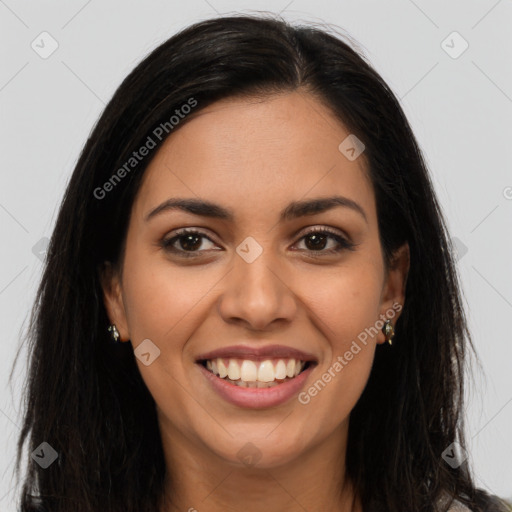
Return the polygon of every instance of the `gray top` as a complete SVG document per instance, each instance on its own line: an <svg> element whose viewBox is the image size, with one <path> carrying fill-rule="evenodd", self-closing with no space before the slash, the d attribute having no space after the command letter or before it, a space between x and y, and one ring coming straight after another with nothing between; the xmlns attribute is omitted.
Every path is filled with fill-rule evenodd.
<svg viewBox="0 0 512 512"><path fill-rule="evenodd" d="M463 504L456 500L455 500L449 510L449 512L471 512L471 510Z"/></svg>
<svg viewBox="0 0 512 512"><path fill-rule="evenodd" d="M448 510L448 512L471 512L471 509L470 509L466 506L457 500L454 500L452 504ZM443 503L448 500L446 500L441 502L442 505Z"/></svg>

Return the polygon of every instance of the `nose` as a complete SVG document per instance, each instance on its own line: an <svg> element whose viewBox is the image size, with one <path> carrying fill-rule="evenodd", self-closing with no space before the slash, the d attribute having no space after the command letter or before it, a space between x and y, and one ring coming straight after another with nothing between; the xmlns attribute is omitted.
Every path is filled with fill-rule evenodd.
<svg viewBox="0 0 512 512"><path fill-rule="evenodd" d="M293 290L293 283L286 282L287 276L275 258L271 257L270 251L265 251L254 261L249 263L236 254L234 262L234 267L226 276L224 280L224 291L220 296L218 306L220 314L227 323L234 323L243 324L251 330L266 330L274 323L283 322L290 322L295 316L297 309L297 299Z"/></svg>

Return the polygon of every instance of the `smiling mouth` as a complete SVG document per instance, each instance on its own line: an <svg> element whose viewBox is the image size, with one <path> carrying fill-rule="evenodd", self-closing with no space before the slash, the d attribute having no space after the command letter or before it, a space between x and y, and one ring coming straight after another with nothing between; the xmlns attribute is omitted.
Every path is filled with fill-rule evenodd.
<svg viewBox="0 0 512 512"><path fill-rule="evenodd" d="M266 359L259 361L250 359L228 358L217 358L212 359L197 361L210 372L231 384L242 387L251 388L271 388L292 380L308 368L315 363L311 361L304 361L292 358Z"/></svg>

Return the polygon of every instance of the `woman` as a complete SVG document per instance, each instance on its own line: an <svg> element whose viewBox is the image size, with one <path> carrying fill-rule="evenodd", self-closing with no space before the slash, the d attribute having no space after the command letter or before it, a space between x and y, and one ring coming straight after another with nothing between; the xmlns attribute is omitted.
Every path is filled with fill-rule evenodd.
<svg viewBox="0 0 512 512"><path fill-rule="evenodd" d="M30 461L22 493L22 510L91 512L200 510L361 511L507 510L502 503L474 487L465 455L462 411L464 361L470 341L445 224L417 143L397 100L378 74L345 42L316 28L291 26L279 20L242 16L209 20L187 28L154 50L121 84L89 138L70 180L54 231L31 325L31 362L25 421L19 447L19 462L26 442Z"/></svg>

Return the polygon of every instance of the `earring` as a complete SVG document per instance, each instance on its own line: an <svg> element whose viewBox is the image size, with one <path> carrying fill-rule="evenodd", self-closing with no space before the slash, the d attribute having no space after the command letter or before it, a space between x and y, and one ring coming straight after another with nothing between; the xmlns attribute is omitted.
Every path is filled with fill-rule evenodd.
<svg viewBox="0 0 512 512"><path fill-rule="evenodd" d="M388 340L389 345L392 345L392 340L395 335L394 329L392 325L390 319L386 320L382 329L382 331L385 335L386 339L387 342Z"/></svg>
<svg viewBox="0 0 512 512"><path fill-rule="evenodd" d="M108 328L107 330L110 332L113 343L120 343L120 335L115 324L111 324Z"/></svg>

